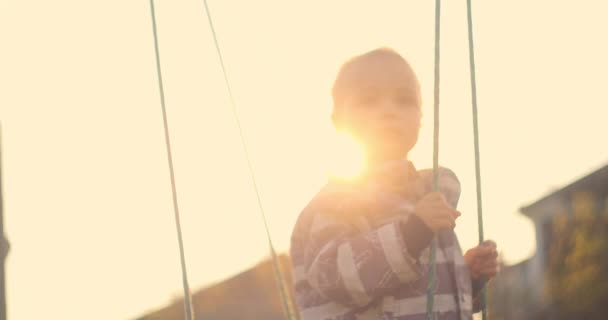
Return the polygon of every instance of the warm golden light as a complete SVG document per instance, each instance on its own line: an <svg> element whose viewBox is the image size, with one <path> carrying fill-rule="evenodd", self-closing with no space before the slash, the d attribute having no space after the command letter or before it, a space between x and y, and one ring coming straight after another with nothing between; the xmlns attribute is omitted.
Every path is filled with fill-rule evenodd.
<svg viewBox="0 0 608 320"><path fill-rule="evenodd" d="M335 132L328 141L328 162L329 164L328 173L330 177L345 180L350 180L354 179L360 175L364 169L366 164L365 158L365 154L363 146L347 132Z"/></svg>
<svg viewBox="0 0 608 320"><path fill-rule="evenodd" d="M183 295L173 208L149 6L141 1L33 1L0 1L0 115L1 179L4 204L4 232L12 247L6 260L7 319L59 318L63 320L139 319L151 310L162 308ZM292 231L304 207L326 185L328 175L351 180L370 168L365 148L346 133L337 133L331 121L333 83L340 66L349 58L380 47L393 48L409 62L420 79L424 116L419 139L407 158L420 170L433 167L434 35L434 1L261 1L213 1L210 8L256 180L276 253L289 252ZM608 1L589 1L577 6L572 1L503 1L498 4L480 0L474 8L478 91L485 236L497 242L507 264L520 263L536 251L536 225L518 209L549 191L608 161L608 149L601 147L606 131L608 95L603 94L608 72L608 47L600 40L608 29ZM155 1L159 46L189 280L192 294L250 268L268 257L268 242L215 45L205 12L197 1ZM463 251L478 243L475 166L472 130L467 14L462 1L446 1L442 9L439 163L457 173L462 188L456 232ZM220 306L221 291L211 300Z"/></svg>

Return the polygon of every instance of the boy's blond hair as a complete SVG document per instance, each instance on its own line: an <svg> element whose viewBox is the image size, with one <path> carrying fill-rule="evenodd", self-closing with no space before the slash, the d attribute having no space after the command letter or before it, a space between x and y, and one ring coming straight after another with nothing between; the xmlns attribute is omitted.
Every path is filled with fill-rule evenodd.
<svg viewBox="0 0 608 320"><path fill-rule="evenodd" d="M399 54L394 50L390 48L382 47L354 57L345 62L341 67L334 82L332 90L333 104L333 113L335 114L343 105L343 100L346 93L350 90L354 80L359 75L367 70L362 67L364 65L384 63L391 60L403 65L406 68L413 74L416 79L414 84L419 92L420 86L415 73L408 62Z"/></svg>

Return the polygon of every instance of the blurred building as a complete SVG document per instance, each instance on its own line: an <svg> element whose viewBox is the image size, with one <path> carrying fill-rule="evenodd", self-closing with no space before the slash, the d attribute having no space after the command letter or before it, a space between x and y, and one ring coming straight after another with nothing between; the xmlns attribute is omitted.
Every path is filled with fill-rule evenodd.
<svg viewBox="0 0 608 320"><path fill-rule="evenodd" d="M551 319L562 318L556 313L555 302L549 281L556 280L548 275L551 254L557 243L564 243L555 237L563 236L562 233L556 233L556 224L561 220L571 225L575 214L576 202L583 195L592 202L586 206L593 209L594 214L608 214L608 164L582 178L558 190L547 195L535 202L520 209L523 214L533 221L536 233L536 252L531 258L515 265L503 267L500 273L494 280L489 292L490 310L493 319L502 319L506 320L515 319L521 320L530 319ZM596 235L605 237L606 233ZM608 304L608 295L604 299ZM587 316L586 319L596 318ZM580 294L585 294L583 289ZM568 238L566 243L571 242Z"/></svg>

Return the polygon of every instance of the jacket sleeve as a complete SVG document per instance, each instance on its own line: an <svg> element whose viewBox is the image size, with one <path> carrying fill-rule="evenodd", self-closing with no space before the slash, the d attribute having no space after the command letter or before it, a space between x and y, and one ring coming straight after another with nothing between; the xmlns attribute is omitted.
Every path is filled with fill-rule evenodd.
<svg viewBox="0 0 608 320"><path fill-rule="evenodd" d="M347 306L360 307L367 305L376 298L399 286L418 280L421 276L418 258L421 252L432 240L432 233L415 215L409 215L397 220L363 232L353 232L353 227L335 216L319 213L314 215L310 230L308 243L304 257L307 281L320 295L329 299Z"/></svg>
<svg viewBox="0 0 608 320"><path fill-rule="evenodd" d="M475 280L472 282L472 286L473 308L473 313L476 313L481 311L482 307L482 294L484 291L485 285L485 281L481 280Z"/></svg>

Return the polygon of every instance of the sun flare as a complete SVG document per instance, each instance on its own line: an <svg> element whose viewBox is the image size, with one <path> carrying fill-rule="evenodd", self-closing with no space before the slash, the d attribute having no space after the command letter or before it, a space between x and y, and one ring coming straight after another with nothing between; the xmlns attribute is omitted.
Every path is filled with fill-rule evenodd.
<svg viewBox="0 0 608 320"><path fill-rule="evenodd" d="M345 180L351 180L356 178L361 175L366 165L364 147L348 133L344 132L335 132L328 141L328 160L329 164L328 173L330 177Z"/></svg>

